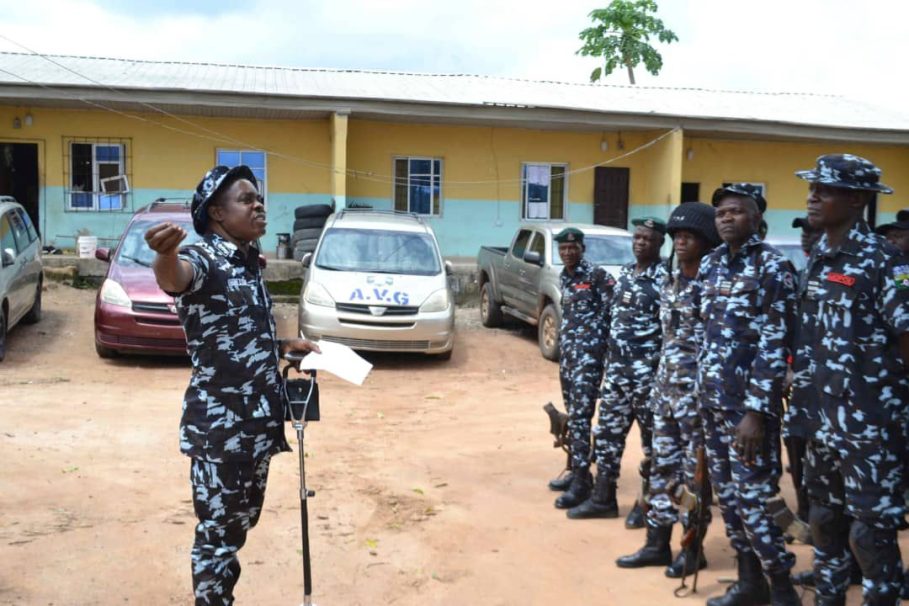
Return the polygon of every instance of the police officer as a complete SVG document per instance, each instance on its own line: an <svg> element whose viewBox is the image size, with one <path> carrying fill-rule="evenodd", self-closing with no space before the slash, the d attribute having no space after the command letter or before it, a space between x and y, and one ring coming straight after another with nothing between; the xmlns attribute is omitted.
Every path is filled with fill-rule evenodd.
<svg viewBox="0 0 909 606"><path fill-rule="evenodd" d="M571 482L566 491L555 500L555 508L566 509L584 501L590 493L592 482L590 471L591 423L595 408L598 389L602 379L605 346L609 328L610 308L615 281L603 268L594 265L584 258L584 233L577 228L569 227L558 233L554 238L559 247L559 255L564 267L560 274L561 304L560 344L560 382L569 419L568 424L571 460Z"/></svg>
<svg viewBox="0 0 909 606"><path fill-rule="evenodd" d="M259 266L259 252L253 243L266 232L265 210L255 177L249 167L216 167L208 172L197 187L191 206L194 230L204 237L197 243L177 250L187 233L179 226L167 222L150 228L145 235L149 247L157 253L153 265L157 282L164 291L172 294L185 332L193 370L184 398L180 432L180 450L191 459L190 470L194 508L199 521L191 554L195 601L196 605L233 604L233 588L241 572L237 553L244 544L248 530L256 525L262 508L270 460L274 454L288 450L283 427L285 399L279 368L279 356L288 351L318 351L316 345L301 339L278 341L271 303Z"/></svg>
<svg viewBox="0 0 909 606"><path fill-rule="evenodd" d="M665 574L671 578L681 577L707 565L700 547L710 519L701 520L700 532L671 565L671 534L678 515L670 497L670 491L680 484L687 484L693 492L697 449L704 444L698 402L695 391L697 368L697 353L703 338L703 323L700 316L700 287L696 278L702 257L719 243L713 207L699 202L688 202L677 207L670 215L667 228L679 266L663 284L660 296L660 317L663 339L660 360L651 397L653 413L653 462L650 479L647 515L647 539L643 548L631 555L618 558L617 565L624 568L668 565ZM696 520L687 518L682 522L693 525Z"/></svg>
<svg viewBox="0 0 909 606"><path fill-rule="evenodd" d="M699 357L699 389L711 483L718 496L727 535L737 553L738 581L729 587L725 595L707 601L708 606L778 605L801 604L788 575L795 559L786 549L781 530L774 523L765 503L777 494L780 471L780 419L782 415L782 388L788 365L790 328L794 317L795 281L793 266L781 253L761 240L756 231L767 204L757 187L747 184L734 184L715 191L712 201L716 209L716 227L724 243L704 258L700 272L703 291L701 308L706 333ZM762 573L770 577L770 588Z"/></svg>
<svg viewBox="0 0 909 606"><path fill-rule="evenodd" d="M662 220L652 217L634 219L633 251L636 261L622 267L616 286L608 343L605 379L603 385L598 423L594 435L597 476L596 488L591 497L568 512L568 518L617 517L616 486L619 476L620 464L628 432L633 421L637 419L645 458L642 475L650 474L647 466L651 456L652 415L649 403L649 395L662 341L659 313L659 293L668 272L660 256L660 248L664 240L666 225ZM644 527L641 504L637 503L625 523L630 527Z"/></svg>
<svg viewBox="0 0 909 606"><path fill-rule="evenodd" d="M850 154L832 154L819 157L814 169L795 173L810 183L807 205L809 221L825 231L814 249L799 294L799 312L802 320L794 366L794 386L815 390L815 397L801 401L809 437L805 462L805 480L809 494L817 605L844 605L851 561L847 540L863 572L863 603L871 605L897 604L902 574L896 532L903 514L901 453L909 391L905 365L909 362L909 259L871 230L862 217L866 206L879 193L893 192L880 182L880 170L866 159Z"/></svg>
<svg viewBox="0 0 909 606"><path fill-rule="evenodd" d="M875 231L884 237L889 242L904 253L909 253L909 220L897 220L897 221L879 226Z"/></svg>

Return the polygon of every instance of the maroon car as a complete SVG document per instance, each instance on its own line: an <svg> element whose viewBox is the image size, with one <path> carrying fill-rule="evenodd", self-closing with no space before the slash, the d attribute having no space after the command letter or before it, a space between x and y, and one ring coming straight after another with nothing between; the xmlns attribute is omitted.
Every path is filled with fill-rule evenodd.
<svg viewBox="0 0 909 606"><path fill-rule="evenodd" d="M189 244L199 239L193 229L188 202L176 203L159 200L136 212L114 250L101 248L96 251L97 258L111 264L96 298L95 317L95 344L98 355L107 358L123 353L186 355L186 343L184 331L176 312L173 299L158 287L151 266L155 254L145 243L144 234L150 227L165 221L181 225L188 234L182 245Z"/></svg>

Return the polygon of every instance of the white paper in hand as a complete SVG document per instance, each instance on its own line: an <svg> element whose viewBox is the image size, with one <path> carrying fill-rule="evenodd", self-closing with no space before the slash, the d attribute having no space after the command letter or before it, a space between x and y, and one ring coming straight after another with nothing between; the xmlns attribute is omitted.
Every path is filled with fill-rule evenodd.
<svg viewBox="0 0 909 606"><path fill-rule="evenodd" d="M325 370L346 381L359 385L363 384L373 366L347 346L327 341L317 341L322 353L309 353L301 361L300 368L304 370Z"/></svg>

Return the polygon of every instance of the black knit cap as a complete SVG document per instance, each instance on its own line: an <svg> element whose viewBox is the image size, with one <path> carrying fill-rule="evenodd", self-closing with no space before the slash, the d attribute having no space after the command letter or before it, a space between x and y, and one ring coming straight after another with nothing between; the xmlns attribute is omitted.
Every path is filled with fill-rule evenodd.
<svg viewBox="0 0 909 606"><path fill-rule="evenodd" d="M699 202L685 202L672 211L667 224L667 231L671 237L679 230L688 230L701 236L712 246L718 245L721 241L715 225L715 207Z"/></svg>

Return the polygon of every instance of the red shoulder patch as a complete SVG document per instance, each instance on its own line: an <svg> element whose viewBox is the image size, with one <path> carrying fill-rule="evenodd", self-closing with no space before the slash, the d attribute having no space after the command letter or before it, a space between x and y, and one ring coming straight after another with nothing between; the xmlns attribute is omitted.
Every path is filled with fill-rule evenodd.
<svg viewBox="0 0 909 606"><path fill-rule="evenodd" d="M844 285L849 287L853 287L856 281L855 277L845 275L839 273L831 272L827 274L826 281L832 282Z"/></svg>
<svg viewBox="0 0 909 606"><path fill-rule="evenodd" d="M575 287L576 290L587 290L591 288L591 284L586 282L582 283L578 283Z"/></svg>

